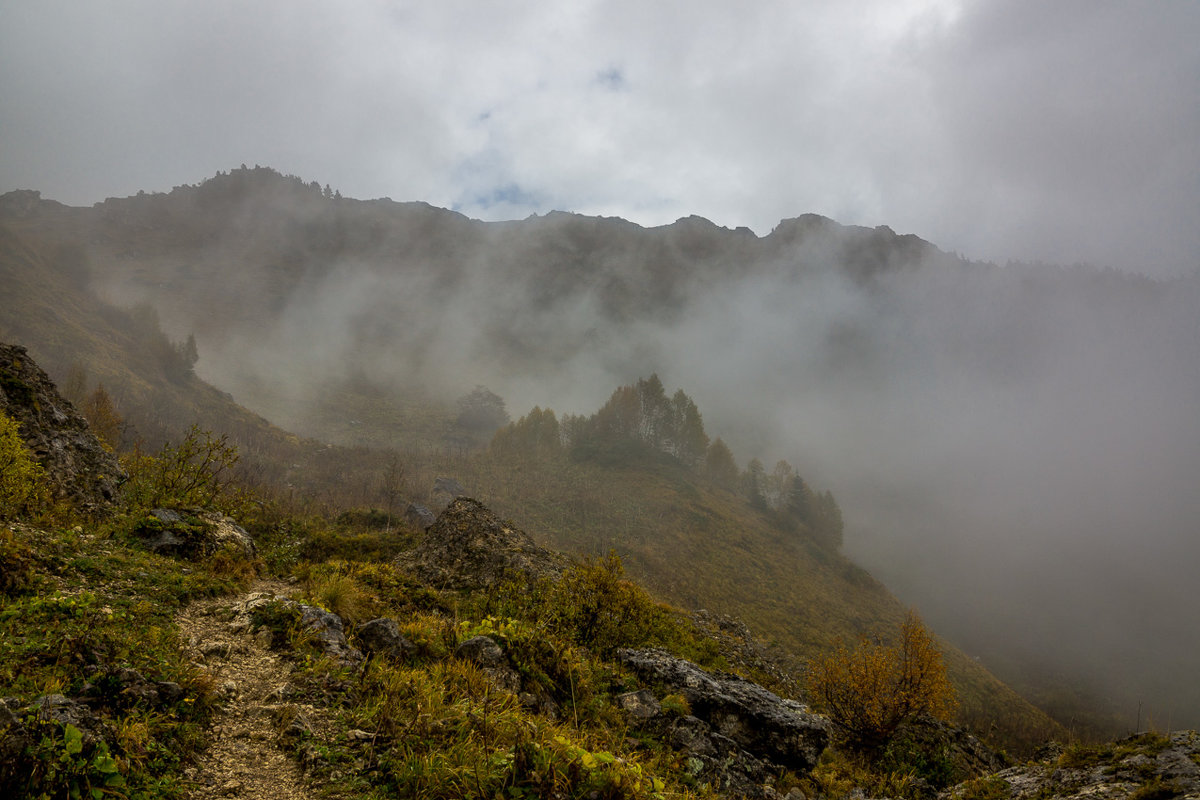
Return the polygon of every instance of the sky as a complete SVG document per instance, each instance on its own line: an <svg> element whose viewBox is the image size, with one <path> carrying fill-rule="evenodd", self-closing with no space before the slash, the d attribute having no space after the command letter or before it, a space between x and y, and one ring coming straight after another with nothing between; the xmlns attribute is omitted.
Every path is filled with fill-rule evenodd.
<svg viewBox="0 0 1200 800"><path fill-rule="evenodd" d="M1013 0L763 0L759 2L492 2L138 1L0 0L0 192L27 188L72 205L199 182L219 171L256 163L331 186L349 197L424 201L482 219L518 219L556 209L659 225L693 214L765 235L782 219L814 211L850 225L887 225L973 259L1088 263L1163 277L1200 268L1200 3Z"/></svg>

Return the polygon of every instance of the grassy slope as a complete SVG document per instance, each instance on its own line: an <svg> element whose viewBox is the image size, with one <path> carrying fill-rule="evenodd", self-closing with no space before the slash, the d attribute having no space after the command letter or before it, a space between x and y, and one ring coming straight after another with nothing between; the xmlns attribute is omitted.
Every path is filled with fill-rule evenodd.
<svg viewBox="0 0 1200 800"><path fill-rule="evenodd" d="M623 468L566 462L526 465L501 464L484 457L465 475L469 488L549 545L572 552L598 553L613 548L623 557L630 574L667 601L687 608L704 607L742 619L760 639L780 645L793 659L793 668L829 647L838 638L852 641L863 635L885 634L898 628L906 609L870 574L838 554L822 550L799 531L784 531L732 493L713 487L669 460ZM967 656L948 644L945 653L960 699L960 719L1006 747L1019 750L1060 732L1055 723Z"/></svg>

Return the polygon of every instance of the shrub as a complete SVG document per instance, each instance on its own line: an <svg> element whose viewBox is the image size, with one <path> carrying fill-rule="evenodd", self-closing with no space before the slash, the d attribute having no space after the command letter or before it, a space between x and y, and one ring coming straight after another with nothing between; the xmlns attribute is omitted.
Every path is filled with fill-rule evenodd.
<svg viewBox="0 0 1200 800"><path fill-rule="evenodd" d="M873 644L863 640L854 651L840 643L832 654L812 660L809 664L808 689L815 701L823 707L844 743L852 749L864 752L877 752L886 746L903 723L923 714L940 719L949 719L956 705L953 689L949 683L941 652L915 612L910 612L901 627L897 645Z"/></svg>
<svg viewBox="0 0 1200 800"><path fill-rule="evenodd" d="M611 552L607 557L588 561L567 571L551 589L546 608L553 611L551 628L591 649L602 657L609 657L620 647L638 646L673 638L672 621L666 609L655 602L644 589L624 579L624 570L619 556Z"/></svg>
<svg viewBox="0 0 1200 800"><path fill-rule="evenodd" d="M124 489L127 502L134 507L151 508L168 506L219 509L228 513L236 510L244 501L234 482L233 470L239 460L238 452L225 435L216 436L193 425L178 446L167 443L157 455L148 455L138 449L121 459L129 477Z"/></svg>
<svg viewBox="0 0 1200 800"><path fill-rule="evenodd" d="M0 519L26 515L37 512L45 506L49 497L44 470L32 457L19 434L17 422L0 411Z"/></svg>

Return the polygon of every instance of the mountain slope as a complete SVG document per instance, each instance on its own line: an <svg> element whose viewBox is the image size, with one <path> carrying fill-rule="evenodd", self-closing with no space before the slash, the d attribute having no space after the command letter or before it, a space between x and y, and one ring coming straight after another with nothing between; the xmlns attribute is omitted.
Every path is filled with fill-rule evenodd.
<svg viewBox="0 0 1200 800"><path fill-rule="evenodd" d="M175 341L196 334L200 373L279 425L341 444L400 447L412 487L429 486L438 474L462 472L452 400L481 383L499 392L516 412L539 404L572 413L592 409L612 388L656 371L689 390L705 412L706 425L744 455L789 459L810 479L835 491L846 515L846 551L924 613L931 624L1060 709L1064 722L1086 710L1069 696L1080 681L1133 721L1140 702L1176 719L1200 712L1195 686L1179 679L1200 664L1200 640L1181 615L1185 569L1198 555L1188 527L1200 512L1190 479L1200 468L1200 426L1195 425L1194 398L1200 390L1200 279L1158 281L1086 268L973 264L943 252L912 235L843 226L813 215L786 221L764 238L691 217L660 229L559 213L512 223L480 223L428 205L326 198L315 185L265 169L242 169L164 194L110 200L87 210L29 201L9 215L9 224L32 239L76 248L90 259L95 285L111 298L152 303ZM386 465L379 459L356 486L377 486ZM361 502L381 504L379 490L363 488ZM593 528L580 539L592 550Z"/></svg>

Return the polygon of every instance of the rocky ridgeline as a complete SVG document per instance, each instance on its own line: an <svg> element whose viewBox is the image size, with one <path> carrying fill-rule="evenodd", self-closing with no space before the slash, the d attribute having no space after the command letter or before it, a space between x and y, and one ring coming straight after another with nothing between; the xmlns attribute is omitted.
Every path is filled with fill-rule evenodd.
<svg viewBox="0 0 1200 800"><path fill-rule="evenodd" d="M115 457L103 447L89 429L87 422L58 391L50 379L21 346L0 343L0 411L19 423L21 436L36 459L45 470L57 496L73 503L83 510L93 512L107 507L116 497L124 475Z"/></svg>
<svg viewBox="0 0 1200 800"><path fill-rule="evenodd" d="M1168 735L1140 734L1110 744L1066 747L1053 744L1045 748L1039 760L1007 768L955 786L940 794L938 800L1042 800L1046 798L1061 798L1073 800L1193 800L1200 797L1200 736L1194 731L1179 731Z"/></svg>

